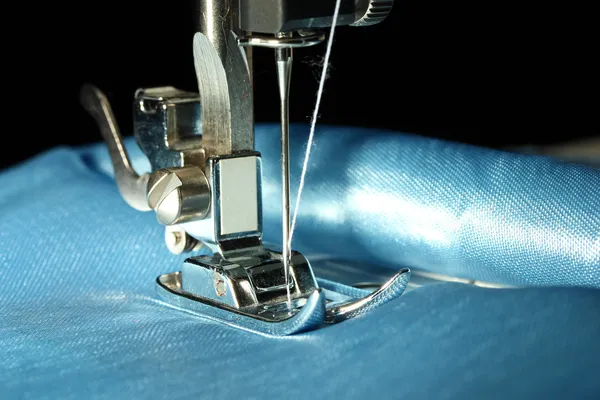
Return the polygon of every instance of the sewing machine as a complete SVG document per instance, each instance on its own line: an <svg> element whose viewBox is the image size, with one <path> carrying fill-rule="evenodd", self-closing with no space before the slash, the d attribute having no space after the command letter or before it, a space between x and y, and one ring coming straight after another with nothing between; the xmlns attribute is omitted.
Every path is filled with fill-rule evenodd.
<svg viewBox="0 0 600 400"><path fill-rule="evenodd" d="M166 246L175 254L206 249L212 254L189 256L179 271L157 277L157 288L162 297L170 303L241 328L276 334L289 334L323 324L338 322L360 314L400 295L408 282L409 270L400 271L379 289L359 300L320 288L308 260L300 253L290 248L290 195L288 127L288 105L293 49L317 45L326 39L326 30L332 26L367 26L383 21L391 9L393 1L365 0L337 1L253 0L197 0L198 31L192 40L199 93L185 92L172 87L165 87L137 90L134 103L134 133L137 143L150 161L151 172L140 176L133 169L109 105L104 95L94 86L85 86L82 91L82 103L95 118L108 145L120 194L130 206L141 211L154 211L160 224L165 226ZM282 251L269 250L262 244L261 155L254 148L252 61L252 47L274 48L281 103Z"/></svg>

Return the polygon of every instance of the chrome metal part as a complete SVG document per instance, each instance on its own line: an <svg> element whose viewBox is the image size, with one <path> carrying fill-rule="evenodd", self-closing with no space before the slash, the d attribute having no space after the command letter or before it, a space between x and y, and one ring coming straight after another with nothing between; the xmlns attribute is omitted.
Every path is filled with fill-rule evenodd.
<svg viewBox="0 0 600 400"><path fill-rule="evenodd" d="M203 167L206 159L202 147L203 139L202 135L203 131L201 116L201 108L198 94L184 91L171 87L158 87L156 88L140 89L136 91L134 105L134 135L139 146L149 160L153 171L168 168L181 167L189 165Z"/></svg>
<svg viewBox="0 0 600 400"><path fill-rule="evenodd" d="M175 226L165 226L165 242L167 247L170 252L177 255L186 252L197 251L202 247L202 243L189 235L182 228Z"/></svg>
<svg viewBox="0 0 600 400"><path fill-rule="evenodd" d="M257 154L250 154L242 156L212 160L211 168L215 181L213 186L218 193L215 205L215 214L218 218L217 234L219 238L237 238L248 235L252 236L261 234L261 216L259 210L261 210L261 168L260 159Z"/></svg>
<svg viewBox="0 0 600 400"><path fill-rule="evenodd" d="M125 148L117 123L109 103L105 95L96 87L87 83L82 88L80 94L80 100L82 105L86 110L95 120L108 147L114 170L115 179L121 195L126 202L133 208L140 211L150 211L151 209L146 200L146 193L149 176L147 173L140 176L134 171Z"/></svg>
<svg viewBox="0 0 600 400"><path fill-rule="evenodd" d="M285 302L285 308L278 309L276 308L257 314L238 309L221 302L196 296L183 290L181 282L181 273L177 272L157 277L157 290L159 295L170 305L188 313L253 332L276 336L286 336L317 328L321 325L325 317L325 309L326 299L321 290L317 289L306 298L298 301L294 305L290 312Z"/></svg>
<svg viewBox="0 0 600 400"><path fill-rule="evenodd" d="M384 2L388 5L392 1L376 0L263 0L239 0L240 16L239 22L242 30L253 33L274 34L281 32L287 32L311 29L329 29L334 22L333 13L334 8L338 7L338 14L335 25L342 26L352 25L364 18L367 12L371 7L371 13L374 13L372 4L376 3L380 8ZM339 6L335 5L339 1ZM376 14L378 18L380 14Z"/></svg>
<svg viewBox="0 0 600 400"><path fill-rule="evenodd" d="M337 323L362 315L401 296L406 288L411 272L407 269L398 272L381 287L361 299L328 289L319 288L309 263L300 253L293 252L290 272L292 292L290 307L285 294L285 278L282 274L280 254L267 250L260 250L249 254L240 254L237 259L231 258L227 260L218 255L193 257L186 260L181 271L163 275L157 279L157 291L166 303L198 316L218 321L246 330L278 336L283 336L310 330Z"/></svg>
<svg viewBox="0 0 600 400"><path fill-rule="evenodd" d="M362 298L357 300L328 305L325 322L329 324L337 323L352 318L357 317L370 311L388 302L401 296L404 292L410 279L410 270L404 269L397 273L380 287L370 294Z"/></svg>
<svg viewBox="0 0 600 400"><path fill-rule="evenodd" d="M291 252L288 281L285 274L284 255L264 248L262 243L261 166L260 155L254 151L238 152L234 154L208 157L204 171L189 160L203 159L204 155L184 146L186 138L196 142L198 135L186 136L189 131L183 129L172 119L182 104L197 104L197 100L178 102L161 90L152 92L163 94L149 100L148 91L140 91L144 98L137 97L136 104L144 116L153 116L162 124L151 130L138 123L137 138L145 138L144 147L163 140L167 143L161 148L146 149L147 154L156 158L150 162L156 168L150 176L148 195L149 202L156 210L160 221L166 224L165 241L170 251L176 254L197 250L205 244L214 252L212 256L189 257L180 271L160 276L157 280L157 290L167 303L184 311L251 331L274 335L287 335L317 328L358 316L401 295L408 277L407 271L403 271L376 291L360 298L319 287L309 262L300 253ZM194 214L190 210L201 211L196 217L184 221L184 215ZM290 61L285 53L278 52L277 59ZM121 137L116 136L115 143L124 149ZM281 92L283 99L287 98L284 88Z"/></svg>
<svg viewBox="0 0 600 400"><path fill-rule="evenodd" d="M210 189L207 178L202 170L194 165L186 167L163 169L153 173L148 183L148 203L155 211L159 222L164 225L170 225L204 219L210 210Z"/></svg>
<svg viewBox="0 0 600 400"><path fill-rule="evenodd" d="M208 213L210 205L210 188L204 172L205 154L203 149L202 122L200 118L201 108L198 95L171 87L161 87L136 90L134 106L134 133L137 143L150 161L152 172L146 186L147 203L156 213L158 221L165 226L204 219Z"/></svg>
<svg viewBox="0 0 600 400"><path fill-rule="evenodd" d="M313 46L319 44L325 40L325 33L321 32L313 32L309 33L297 32L289 35L281 36L280 37L254 33L252 36L246 36L238 38L238 45L246 47L261 47L277 49L290 48L299 48Z"/></svg>
<svg viewBox="0 0 600 400"><path fill-rule="evenodd" d="M219 254L193 257L186 260L180 272L163 275L158 278L159 292L167 302L201 312L203 316L236 325L244 329L278 335L285 335L316 327L322 324L325 317L325 298L318 286L309 263L300 253L293 253L293 267L290 274L291 284L287 285L283 272L281 254L260 248L248 251L225 258ZM292 287L291 302L288 303L286 292L287 287Z"/></svg>
<svg viewBox="0 0 600 400"><path fill-rule="evenodd" d="M275 54L280 100L281 140L281 168L282 190L282 248L283 264L286 282L288 281L288 275L291 261L290 218L290 171L289 148L289 95L291 79L293 55L293 50L289 48L279 49L275 49ZM290 298L290 293L288 287L288 301ZM287 35L280 34L281 38Z"/></svg>
<svg viewBox="0 0 600 400"><path fill-rule="evenodd" d="M203 147L208 156L225 155L240 151L254 151L253 102L251 73L244 49L238 45L237 39L239 34L239 18L238 1L230 0L197 0L199 19L199 31L195 35L193 41L194 62L202 108L201 116L203 127Z"/></svg>
<svg viewBox="0 0 600 400"><path fill-rule="evenodd" d="M402 270L371 294L352 287L349 294L338 287L320 288L308 259L290 248L289 101L292 61L292 49L316 45L325 40L325 34L316 30L329 26L338 15L332 16L334 0L305 2L301 8L287 7L291 0L279 1L280 7L264 8L272 3L249 0L197 0L198 30L193 39L193 53L199 93L189 93L169 86L136 91L134 106L134 133L137 143L150 161L151 173L140 176L133 170L106 97L94 86L86 86L82 91L82 103L96 120L108 145L119 190L128 204L139 210L154 210L160 223L165 225L165 244L174 255L194 251L205 245L213 254L187 258L180 270L157 278L157 290L167 303L185 311L244 329L271 335L289 335L356 317L403 294L410 272ZM254 121L251 52L253 47L274 48L281 102L282 248L281 253L266 249L262 242L262 171L260 154L254 150ZM391 1L377 0L345 1L338 24L367 25L381 21ZM241 29L242 25L261 29Z"/></svg>
<svg viewBox="0 0 600 400"><path fill-rule="evenodd" d="M207 160L206 174L211 188L210 201L210 213L202 220L179 224L187 233L206 244L213 251L219 253L227 258L230 253L245 249L261 246L262 225L261 180L262 176L261 167L261 160L257 152L246 152L230 156L212 157Z"/></svg>
<svg viewBox="0 0 600 400"><path fill-rule="evenodd" d="M155 210L159 221L165 225L169 225L203 219L209 211L210 201L210 188L203 170L205 162L204 152L201 146L201 123L198 118L200 109L197 95L181 91L171 87L165 87L136 91L134 113L134 133L138 143L149 159L152 169L151 173L139 176L133 169L106 96L97 88L91 85L85 85L81 92L81 102L86 109L96 120L108 146L115 173L115 178L122 196L131 207L144 211Z"/></svg>
<svg viewBox="0 0 600 400"><path fill-rule="evenodd" d="M291 287L291 297L293 301L307 297L316 290L318 286L309 263L301 254L296 252L292 255L293 261L293 266L290 270L290 283L287 285L283 272L281 254L260 248L254 251L245 252L235 257L230 257L226 259L220 255L191 257L185 261L181 271L182 290L197 296L212 299L254 314L261 314L287 302L286 287ZM216 282L223 282L224 288L219 291Z"/></svg>
<svg viewBox="0 0 600 400"><path fill-rule="evenodd" d="M393 7L394 0L363 0L361 1L357 1L357 8L355 12L355 17L356 21L349 26L359 27L375 25L386 19Z"/></svg>

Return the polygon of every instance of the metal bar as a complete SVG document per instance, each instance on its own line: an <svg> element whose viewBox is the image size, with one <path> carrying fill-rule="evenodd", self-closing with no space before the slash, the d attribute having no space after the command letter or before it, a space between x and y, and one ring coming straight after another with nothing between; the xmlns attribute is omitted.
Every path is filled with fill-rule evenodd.
<svg viewBox="0 0 600 400"><path fill-rule="evenodd" d="M290 187L289 156L289 92L291 79L292 63L292 48L275 49L281 108L280 112L281 120L281 166L282 188L282 253L285 275L285 279L288 284L287 287L288 303L290 303L289 272L290 256L291 252L290 235Z"/></svg>

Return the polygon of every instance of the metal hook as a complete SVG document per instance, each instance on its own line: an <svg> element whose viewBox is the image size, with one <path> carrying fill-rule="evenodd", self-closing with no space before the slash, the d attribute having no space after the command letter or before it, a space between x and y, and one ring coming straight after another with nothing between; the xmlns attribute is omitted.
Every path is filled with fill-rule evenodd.
<svg viewBox="0 0 600 400"><path fill-rule="evenodd" d="M80 94L80 102L85 109L95 120L108 147L114 170L115 179L121 194L125 201L133 208L140 211L149 211L151 210L146 197L147 187L149 178L149 174L138 175L133 169L113 113L107 98L98 88L90 84L85 84L82 88Z"/></svg>
<svg viewBox="0 0 600 400"><path fill-rule="evenodd" d="M409 269L403 269L398 272L379 288L370 294L362 298L357 300L336 305L332 304L328 305L325 321L328 324L334 324L348 319L353 318L368 312L402 295L406 288L410 279L411 273Z"/></svg>

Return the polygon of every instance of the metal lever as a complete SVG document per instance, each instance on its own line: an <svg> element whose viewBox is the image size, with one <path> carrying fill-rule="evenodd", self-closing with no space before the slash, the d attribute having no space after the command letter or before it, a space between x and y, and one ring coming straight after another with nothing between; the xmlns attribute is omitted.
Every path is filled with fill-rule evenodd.
<svg viewBox="0 0 600 400"><path fill-rule="evenodd" d="M149 178L149 174L138 175L132 167L126 150L115 118L107 98L98 88L90 84L87 84L82 87L80 94L80 100L82 105L86 110L95 120L108 147L114 170L115 179L122 197L133 208L140 211L149 211L151 210L146 197L147 187Z"/></svg>

